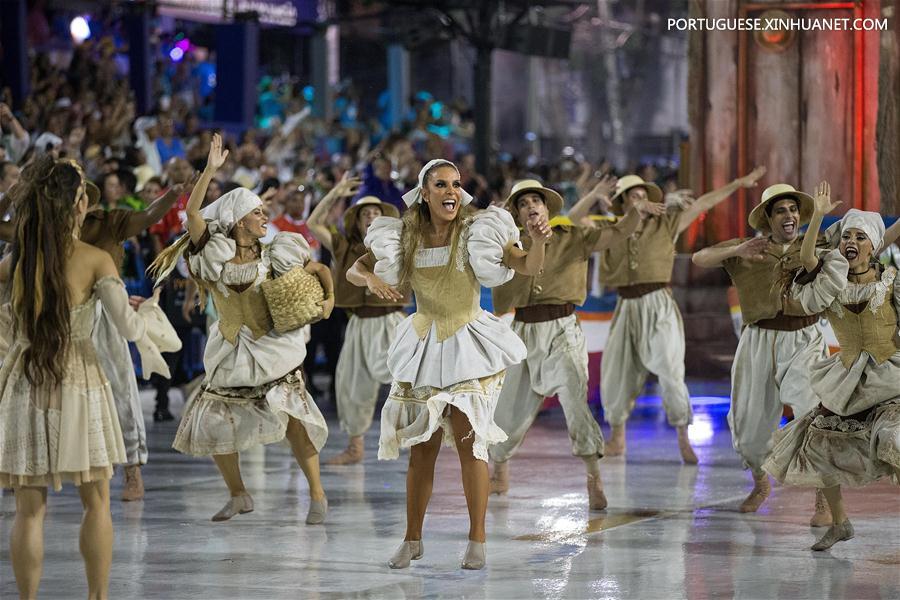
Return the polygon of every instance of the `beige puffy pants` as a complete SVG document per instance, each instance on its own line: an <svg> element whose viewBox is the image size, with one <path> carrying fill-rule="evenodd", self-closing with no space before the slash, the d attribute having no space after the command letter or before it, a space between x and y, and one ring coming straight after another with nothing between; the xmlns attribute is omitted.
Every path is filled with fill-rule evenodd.
<svg viewBox="0 0 900 600"><path fill-rule="evenodd" d="M600 428L587 403L588 359L584 336L575 314L559 319L538 323L512 322L512 328L527 346L527 359L508 369L494 416L495 422L509 435L506 441L489 447L490 458L495 462L505 462L516 452L540 410L545 397L557 395L565 415L573 456L603 456L604 442Z"/></svg>
<svg viewBox="0 0 900 600"><path fill-rule="evenodd" d="M406 316L401 310L380 317L362 318L352 314L346 327L344 343L336 365L335 384L336 401L341 428L352 437L362 435L367 431L372 422L380 385L391 383L392 377L387 365L387 354L398 326Z"/></svg>
<svg viewBox="0 0 900 600"><path fill-rule="evenodd" d="M642 392L648 372L657 376L662 390L663 404L670 426L683 426L692 423L692 413L689 394L684 381L684 365L685 339L681 315L670 289L664 288L634 299L618 298L601 366L601 400L604 408L606 421L614 427L624 424L633 408L637 396Z"/></svg>
<svg viewBox="0 0 900 600"><path fill-rule="evenodd" d="M772 436L778 428L785 404L792 407L795 417L800 418L819 403L810 386L809 375L812 363L828 356L827 347L820 329L815 324L796 331L778 331L760 328L753 325L745 327L741 335L732 367L732 397L728 420L734 448L747 466L758 473L772 446Z"/></svg>

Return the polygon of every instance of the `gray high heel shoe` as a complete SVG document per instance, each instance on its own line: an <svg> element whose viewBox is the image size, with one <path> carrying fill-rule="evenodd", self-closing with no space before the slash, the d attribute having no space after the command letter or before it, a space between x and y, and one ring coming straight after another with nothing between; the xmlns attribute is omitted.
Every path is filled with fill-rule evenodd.
<svg viewBox="0 0 900 600"><path fill-rule="evenodd" d="M253 511L254 507L252 498L249 494L245 493L240 495L231 497L222 509L213 516L211 520L215 522L225 521L231 519L234 515L248 513Z"/></svg>
<svg viewBox="0 0 900 600"><path fill-rule="evenodd" d="M324 522L327 513L328 505L327 497L325 497L321 500L311 500L306 520L306 524L320 524Z"/></svg>
<svg viewBox="0 0 900 600"><path fill-rule="evenodd" d="M409 567L411 560L418 560L423 556L424 550L424 546L421 541L412 540L414 541L404 541L389 561L390 568L395 569L400 569Z"/></svg>
<svg viewBox="0 0 900 600"><path fill-rule="evenodd" d="M822 551L828 549L838 542L848 540L854 537L854 530L849 519L840 524L835 524L830 527L823 537L818 540L810 549L814 551Z"/></svg>
<svg viewBox="0 0 900 600"><path fill-rule="evenodd" d="M463 569L474 570L480 570L486 565L485 548L485 544L469 540L467 548L461 566Z"/></svg>

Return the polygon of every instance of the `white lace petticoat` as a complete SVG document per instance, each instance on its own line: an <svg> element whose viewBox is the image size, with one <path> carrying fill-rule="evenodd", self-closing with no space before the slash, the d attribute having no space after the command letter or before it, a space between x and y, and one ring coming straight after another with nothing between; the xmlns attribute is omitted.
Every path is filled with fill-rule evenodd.
<svg viewBox="0 0 900 600"><path fill-rule="evenodd" d="M300 368L273 382L250 388L219 388L204 386L188 401L172 447L183 453L198 456L206 456L239 452L261 444L270 444L284 439L290 416L300 421L316 449L320 450L326 441L328 430L325 420L306 388Z"/></svg>
<svg viewBox="0 0 900 600"><path fill-rule="evenodd" d="M460 382L443 389L439 389L426 386L413 388L409 384L394 382L382 412L378 459L386 460L398 458L400 448L406 448L428 441L439 428L443 429L443 443L454 448L454 439L447 408L453 406L465 414L472 428L467 434L474 436L473 453L476 459L488 461L488 446L505 441L508 435L494 422L494 413L506 371L489 376Z"/></svg>

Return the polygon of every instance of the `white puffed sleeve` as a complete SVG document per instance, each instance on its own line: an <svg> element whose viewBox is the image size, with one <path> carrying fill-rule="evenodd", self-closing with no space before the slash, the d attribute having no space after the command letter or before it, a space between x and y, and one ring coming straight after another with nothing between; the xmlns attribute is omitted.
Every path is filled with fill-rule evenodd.
<svg viewBox="0 0 900 600"><path fill-rule="evenodd" d="M141 359L142 375L146 380L155 372L167 378L171 377L169 369L160 352L177 352L181 347L181 342L176 332L159 306L157 296L145 300L136 311L132 309L128 301L128 295L123 282L117 277L108 276L102 278L95 283L94 290L120 334L128 340L135 342Z"/></svg>
<svg viewBox="0 0 900 600"><path fill-rule="evenodd" d="M402 267L402 257L401 236L404 225L400 219L392 217L382 216L375 219L370 225L364 242L366 246L372 253L377 261L374 267L374 273L388 285L398 285Z"/></svg>
<svg viewBox="0 0 900 600"><path fill-rule="evenodd" d="M189 263L192 274L197 278L204 281L214 283L219 282L225 263L233 259L236 254L236 242L219 230L216 223L208 223L208 237L204 235L205 241L200 241L200 247L194 252L189 252Z"/></svg>
<svg viewBox="0 0 900 600"><path fill-rule="evenodd" d="M808 314L816 314L821 312L831 305L837 296L848 284L847 278L849 267L847 260L836 249L827 252L821 259L822 263L821 268L811 279L807 277L805 282L801 282L802 275L793 282L790 292L793 298L798 300Z"/></svg>
<svg viewBox="0 0 900 600"><path fill-rule="evenodd" d="M465 235L470 264L479 282L486 287L492 288L504 284L513 278L515 272L502 262L508 249L519 241L519 229L508 211L492 206L477 215Z"/></svg>
<svg viewBox="0 0 900 600"><path fill-rule="evenodd" d="M296 266L304 266L311 258L311 251L307 240L300 234L288 232L277 233L268 247L269 258L272 269L279 275L286 273Z"/></svg>

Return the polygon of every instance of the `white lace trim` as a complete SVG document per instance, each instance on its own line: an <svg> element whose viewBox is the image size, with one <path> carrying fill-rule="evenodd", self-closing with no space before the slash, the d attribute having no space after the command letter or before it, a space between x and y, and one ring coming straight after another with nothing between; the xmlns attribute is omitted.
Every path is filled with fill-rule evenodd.
<svg viewBox="0 0 900 600"><path fill-rule="evenodd" d="M816 428L837 431L845 433L849 433L863 431L869 428L869 422L861 422L855 419L844 418L838 415L831 415L829 416L821 415L816 416L811 425Z"/></svg>
<svg viewBox="0 0 900 600"><path fill-rule="evenodd" d="M887 267L878 281L862 284L849 282L845 288L840 292L832 303L828 310L840 318L844 317L844 306L868 302L866 309L873 313L877 312L884 303L888 293L893 287L897 272L895 268Z"/></svg>
<svg viewBox="0 0 900 600"><path fill-rule="evenodd" d="M225 263L223 269L221 278L224 283L230 285L242 285L254 282L258 274L258 261L253 262L240 264L232 263Z"/></svg>
<svg viewBox="0 0 900 600"><path fill-rule="evenodd" d="M252 282L254 286L260 285L267 277L270 267L271 260L270 258L269 245L262 245L262 250L260 259L253 262L240 264L229 262L224 263L220 279L216 282L216 286L224 297L228 297L231 291L227 285L244 285Z"/></svg>
<svg viewBox="0 0 900 600"><path fill-rule="evenodd" d="M461 235L460 242L457 249L455 264L456 271L462 272L464 271L469 260L469 254L467 245Z"/></svg>
<svg viewBox="0 0 900 600"><path fill-rule="evenodd" d="M435 248L419 248L416 253L415 264L415 268L426 268L443 266L448 263L450 254L450 246L443 246Z"/></svg>

